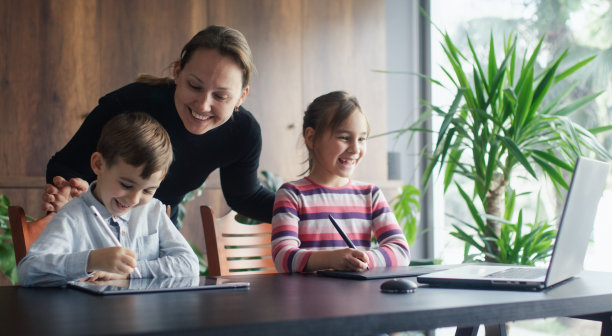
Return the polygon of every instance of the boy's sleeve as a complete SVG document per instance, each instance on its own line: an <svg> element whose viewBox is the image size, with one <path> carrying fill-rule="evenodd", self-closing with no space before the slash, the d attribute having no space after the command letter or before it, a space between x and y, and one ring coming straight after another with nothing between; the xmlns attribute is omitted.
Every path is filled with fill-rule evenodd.
<svg viewBox="0 0 612 336"><path fill-rule="evenodd" d="M75 225L76 219L67 215L67 211L61 211L54 215L46 228L31 246L27 254L18 265L18 272L19 284L23 286L61 286L72 280L77 280L88 276L86 270L90 250L75 252L75 237L81 237L85 232L77 232L79 226Z"/></svg>
<svg viewBox="0 0 612 336"><path fill-rule="evenodd" d="M285 183L277 192L275 200L272 222L272 256L274 260L277 271L282 273L291 272L302 272L306 266L310 256L313 251L298 248L301 243L298 236L298 225L299 221L298 212L298 202L294 193L289 189L289 185Z"/></svg>
<svg viewBox="0 0 612 336"><path fill-rule="evenodd" d="M393 212L389 206L381 190L377 187L373 190L372 207L372 214L374 235L379 244L378 248L367 251L370 261L369 268L377 267L404 266L409 265L411 257L407 241L401 229Z"/></svg>
<svg viewBox="0 0 612 336"><path fill-rule="evenodd" d="M157 202L158 204L151 211L155 211L158 224L158 243L159 249L158 258L150 260L138 260L137 266L143 277L182 277L199 276L199 261L192 248L184 237L173 224L165 212L165 208L161 202ZM131 277L137 276L132 272Z"/></svg>

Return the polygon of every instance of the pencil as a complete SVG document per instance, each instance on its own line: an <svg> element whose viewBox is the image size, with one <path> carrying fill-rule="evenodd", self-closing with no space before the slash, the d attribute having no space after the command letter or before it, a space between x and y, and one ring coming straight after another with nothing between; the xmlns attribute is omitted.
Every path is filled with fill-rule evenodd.
<svg viewBox="0 0 612 336"><path fill-rule="evenodd" d="M335 220L331 214L328 217L336 229L337 231L341 236L349 248L356 249L355 245L341 228ZM366 268L369 269L369 266ZM365 262L364 260L361 261Z"/></svg>
<svg viewBox="0 0 612 336"><path fill-rule="evenodd" d="M354 244L341 228L332 216L333 215L329 215L328 217L336 229L343 239L347 245L349 247L354 249L356 248Z"/></svg>
<svg viewBox="0 0 612 336"><path fill-rule="evenodd" d="M94 216L110 236L114 243L116 247L121 247L121 245L119 241L102 218L100 214L95 207L95 206L91 205L90 207L92 210L94 214ZM143 277L142 276L140 272L136 266L134 270L139 279Z"/></svg>

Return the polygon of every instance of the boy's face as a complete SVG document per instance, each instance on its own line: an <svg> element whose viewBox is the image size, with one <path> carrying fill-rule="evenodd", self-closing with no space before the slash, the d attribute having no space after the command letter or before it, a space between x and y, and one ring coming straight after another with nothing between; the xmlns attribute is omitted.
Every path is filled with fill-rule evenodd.
<svg viewBox="0 0 612 336"><path fill-rule="evenodd" d="M123 159L119 158L116 163L109 167L102 156L99 152L95 152L91 158L91 163L92 169L97 176L97 185L93 192L94 196L102 203L113 216L119 216L126 213L132 208L142 205L150 201L162 181L164 177L161 170L154 173L148 178L144 179L140 176L143 168L142 166L136 167L126 163Z"/></svg>

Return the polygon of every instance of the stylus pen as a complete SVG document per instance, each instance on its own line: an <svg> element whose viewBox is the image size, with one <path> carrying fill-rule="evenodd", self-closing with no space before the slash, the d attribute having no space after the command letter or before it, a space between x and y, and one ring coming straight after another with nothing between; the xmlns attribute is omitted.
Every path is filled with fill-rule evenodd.
<svg viewBox="0 0 612 336"><path fill-rule="evenodd" d="M349 247L354 249L356 248L354 244L341 228L332 216L333 215L329 215L328 217L336 229L343 239L347 245Z"/></svg>
<svg viewBox="0 0 612 336"><path fill-rule="evenodd" d="M121 247L121 245L119 241L115 235L113 233L105 222L100 214L95 207L95 206L91 205L90 207L94 214L94 216L110 236L114 243L116 247ZM142 278L142 276L140 272L136 266L134 270L138 278Z"/></svg>

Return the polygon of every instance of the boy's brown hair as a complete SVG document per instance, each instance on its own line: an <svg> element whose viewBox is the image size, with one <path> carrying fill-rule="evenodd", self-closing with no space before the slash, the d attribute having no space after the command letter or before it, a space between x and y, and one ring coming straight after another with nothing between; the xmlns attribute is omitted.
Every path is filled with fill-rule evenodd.
<svg viewBox="0 0 612 336"><path fill-rule="evenodd" d="M118 158L123 159L126 163L136 167L144 166L141 175L142 179L147 179L154 173L161 171L165 177L173 159L173 154L171 142L168 133L158 121L146 113L138 112L120 113L105 124L102 130L97 146L97 150L102 156L109 167L115 164Z"/></svg>

